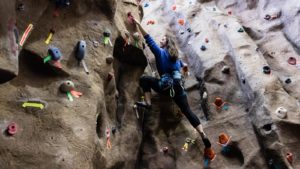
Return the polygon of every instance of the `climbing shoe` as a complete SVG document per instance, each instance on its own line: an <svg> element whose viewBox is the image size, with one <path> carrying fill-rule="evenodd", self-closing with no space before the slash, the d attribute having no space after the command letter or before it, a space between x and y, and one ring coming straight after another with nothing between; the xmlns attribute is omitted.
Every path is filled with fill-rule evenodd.
<svg viewBox="0 0 300 169"><path fill-rule="evenodd" d="M142 107L147 109L151 109L151 105L150 105L145 102L136 102L136 104L138 107Z"/></svg>

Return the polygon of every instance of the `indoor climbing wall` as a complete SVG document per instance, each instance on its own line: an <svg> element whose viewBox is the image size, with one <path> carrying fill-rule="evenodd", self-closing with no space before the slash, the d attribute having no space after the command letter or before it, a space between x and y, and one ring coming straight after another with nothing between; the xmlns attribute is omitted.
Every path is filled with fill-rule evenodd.
<svg viewBox="0 0 300 169"><path fill-rule="evenodd" d="M1 104L0 123L0 168L47 169L51 168L106 169L188 169L211 168L217 169L256 168L300 168L299 157L300 92L299 88L300 56L300 4L298 0L225 1L215 0L78 0L1 0L0 5L0 100ZM154 57L134 24L133 19L140 20L145 28L157 42L167 33L172 34L176 39L182 60L188 64L188 72L184 79L190 105L192 110L200 119L217 155L213 161L207 162L204 158L204 146L198 134L171 99L153 92L152 109L146 110L134 106L135 101L144 99L139 86L139 78L143 73L158 78Z"/></svg>

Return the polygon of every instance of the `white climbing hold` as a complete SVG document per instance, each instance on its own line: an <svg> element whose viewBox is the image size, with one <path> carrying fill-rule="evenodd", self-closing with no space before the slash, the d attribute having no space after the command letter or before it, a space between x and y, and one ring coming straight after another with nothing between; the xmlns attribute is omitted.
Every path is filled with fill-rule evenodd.
<svg viewBox="0 0 300 169"><path fill-rule="evenodd" d="M204 92L203 95L203 99L207 99L207 92Z"/></svg>
<svg viewBox="0 0 300 169"><path fill-rule="evenodd" d="M279 119L280 118L283 119L287 117L287 109L286 109L282 107L278 107L275 113Z"/></svg>

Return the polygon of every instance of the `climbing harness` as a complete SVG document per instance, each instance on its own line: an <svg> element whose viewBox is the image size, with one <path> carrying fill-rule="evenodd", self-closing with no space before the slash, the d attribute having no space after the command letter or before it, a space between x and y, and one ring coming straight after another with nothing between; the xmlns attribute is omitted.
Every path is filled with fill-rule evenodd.
<svg viewBox="0 0 300 169"><path fill-rule="evenodd" d="M21 41L20 39L19 45L22 47L27 39L29 35L33 29L33 24L29 24L22 36Z"/></svg>

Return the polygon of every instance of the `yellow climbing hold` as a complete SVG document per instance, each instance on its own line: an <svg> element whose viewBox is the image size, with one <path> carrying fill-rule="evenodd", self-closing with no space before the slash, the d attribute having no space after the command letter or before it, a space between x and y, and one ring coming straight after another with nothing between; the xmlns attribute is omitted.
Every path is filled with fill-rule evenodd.
<svg viewBox="0 0 300 169"><path fill-rule="evenodd" d="M44 105L40 103L34 103L26 102L24 103L23 103L22 107L26 108L27 107L33 107L43 109L44 107Z"/></svg>

